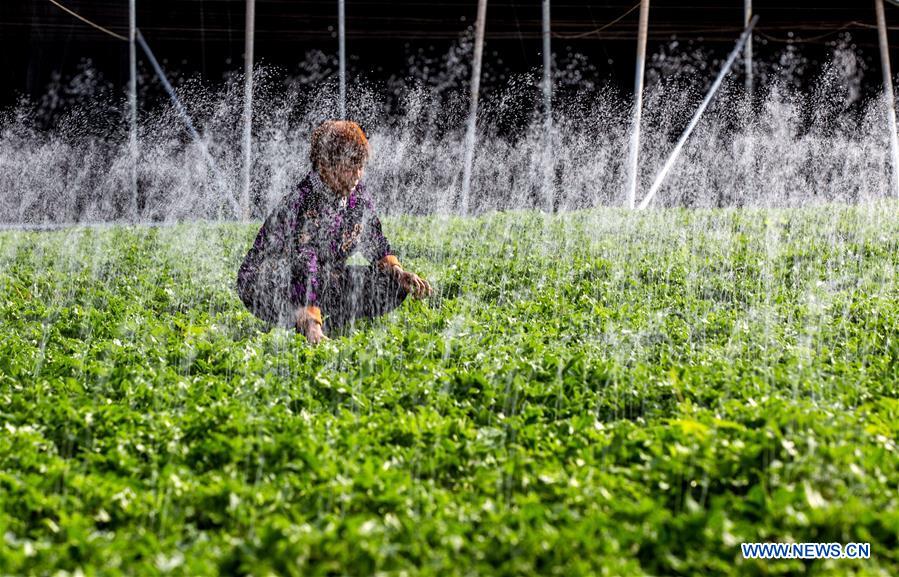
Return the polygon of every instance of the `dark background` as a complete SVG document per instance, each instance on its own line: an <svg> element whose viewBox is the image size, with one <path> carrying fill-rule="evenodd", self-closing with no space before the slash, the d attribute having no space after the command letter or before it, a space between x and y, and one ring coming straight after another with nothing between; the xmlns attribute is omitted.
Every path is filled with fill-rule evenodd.
<svg viewBox="0 0 899 577"><path fill-rule="evenodd" d="M86 57L112 85L125 87L128 73L128 45L91 28L45 0L0 0L0 59L3 69L0 106L10 105L23 94L35 98L44 94L55 72L65 79L75 74ZM347 0L347 49L352 71L374 78L405 74L408 56L421 48L441 55L474 21L477 0ZM228 72L243 68L245 0L138 0L138 26L168 70L217 82ZM791 42L812 60L824 57L835 41L848 33L869 64L864 86L870 90L880 83L873 0L826 3L792 0L756 0L753 8L761 17L755 37L756 60L771 58ZM607 2L557 0L553 5L553 52L560 53L569 49L586 54L597 75L628 91L632 90L637 8L600 32L595 32L634 8L638 0L614 0ZM256 0L256 61L282 67L289 75L310 49L336 54L337 0ZM648 52L652 54L673 37L694 42L723 55L731 48L742 27L743 0L676 0L651 3ZM488 4L485 59L500 59L510 71L525 71L541 65L540 46L541 0L490 0ZM58 0L71 9L118 33L127 34L128 0ZM887 4L887 20L899 26L899 7ZM893 31L891 40L899 44L899 32Z"/></svg>

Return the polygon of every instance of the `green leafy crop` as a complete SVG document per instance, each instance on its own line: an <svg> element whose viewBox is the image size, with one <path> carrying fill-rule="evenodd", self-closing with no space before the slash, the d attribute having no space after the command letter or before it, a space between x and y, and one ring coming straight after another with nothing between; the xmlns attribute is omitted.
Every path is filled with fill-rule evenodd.
<svg viewBox="0 0 899 577"><path fill-rule="evenodd" d="M438 293L314 348L292 332L267 328L244 309L233 290L237 268L257 230L232 224L0 233L0 575L889 575L899 573L899 224L895 206L788 210L660 211L636 214L611 209L554 216L511 212L475 218L407 217L384 223L403 265L432 281ZM871 542L871 560L748 562L739 553L743 541Z"/></svg>

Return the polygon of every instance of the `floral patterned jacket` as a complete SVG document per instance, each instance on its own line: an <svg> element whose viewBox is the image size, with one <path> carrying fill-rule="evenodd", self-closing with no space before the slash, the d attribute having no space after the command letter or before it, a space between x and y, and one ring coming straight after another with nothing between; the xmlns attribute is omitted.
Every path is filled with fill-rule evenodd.
<svg viewBox="0 0 899 577"><path fill-rule="evenodd" d="M288 324L299 309L304 306L307 315L321 324L320 300L327 284L328 275L339 271L351 255L359 251L371 262L386 265L398 264L385 237L373 203L361 181L347 197L339 199L321 180L316 171L311 171L293 191L285 196L266 219L238 272L238 292L248 308L263 319L280 324Z"/></svg>

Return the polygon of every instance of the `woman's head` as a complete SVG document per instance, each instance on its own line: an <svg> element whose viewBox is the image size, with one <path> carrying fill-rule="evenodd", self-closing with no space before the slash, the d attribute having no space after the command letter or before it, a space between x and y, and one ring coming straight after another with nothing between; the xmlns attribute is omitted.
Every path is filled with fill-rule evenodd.
<svg viewBox="0 0 899 577"><path fill-rule="evenodd" d="M338 194L348 195L360 180L366 163L370 155L370 147L363 131L354 121L329 120L322 123L312 132L310 156L313 168L327 185Z"/></svg>

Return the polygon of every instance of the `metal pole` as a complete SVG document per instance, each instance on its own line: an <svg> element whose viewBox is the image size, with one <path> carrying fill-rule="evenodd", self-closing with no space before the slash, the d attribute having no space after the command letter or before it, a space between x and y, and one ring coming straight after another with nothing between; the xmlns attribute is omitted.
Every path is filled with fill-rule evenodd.
<svg viewBox="0 0 899 577"><path fill-rule="evenodd" d="M674 164L687 139L695 128L705 110L720 86L725 76L733 65L744 46L746 41L750 36L753 28L759 17L755 15L741 35L722 68L688 125L677 142L675 147L653 183L647 195L637 208L641 210L645 209L658 191L668 173Z"/></svg>
<svg viewBox="0 0 899 577"><path fill-rule="evenodd" d="M469 198L474 146L476 141L476 126L481 68L483 50L487 0L478 0L478 9L475 30L475 38L470 97L470 107L465 142L461 207L462 215L467 214Z"/></svg>
<svg viewBox="0 0 899 577"><path fill-rule="evenodd" d="M345 43L345 0L338 0L338 25L339 47L339 113L340 119L346 119L346 66Z"/></svg>
<svg viewBox="0 0 899 577"><path fill-rule="evenodd" d="M890 132L890 142L892 161L893 185L894 191L899 198L899 137L897 137L897 125L894 93L893 89L889 50L883 0L875 0L875 6L877 21L883 80L884 97L886 101L888 118L888 128Z"/></svg>
<svg viewBox="0 0 899 577"><path fill-rule="evenodd" d="M630 137L628 165L628 207L632 209L635 207L638 178L638 168L640 137L640 127L642 111L642 98L646 50L646 45L648 30L649 0L642 0L639 17L638 32L637 54L634 95L634 105Z"/></svg>
<svg viewBox="0 0 899 577"><path fill-rule="evenodd" d="M245 84L243 126L243 150L242 185L240 206L242 211L241 218L248 221L251 215L250 208L250 200L252 153L251 149L252 141L253 74L255 14L255 0L246 0L245 46Z"/></svg>
<svg viewBox="0 0 899 577"><path fill-rule="evenodd" d="M173 87L165 74L151 49L140 31L138 29L136 37L137 42L145 54L160 81L172 100L173 106L183 121L190 135L198 144L202 145L202 140L195 128L191 118L186 109L178 98Z"/></svg>
<svg viewBox="0 0 899 577"><path fill-rule="evenodd" d="M554 169L552 161L552 81L551 70L552 66L551 47L551 31L550 0L543 0L543 19L542 23L543 45L543 85L544 131L543 159L544 163L544 194L547 205L547 211L551 212L553 208L553 175Z"/></svg>
<svg viewBox="0 0 899 577"><path fill-rule="evenodd" d="M552 91L551 68L551 29L550 6L550 0L543 0L542 39L543 37L543 89L544 111L547 119L551 119L551 103Z"/></svg>
<svg viewBox="0 0 899 577"><path fill-rule="evenodd" d="M744 53L745 85L746 94L751 95L753 91L753 44L751 35L747 40ZM744 28L748 26L752 18L753 13L752 8L752 0L745 0L744 5Z"/></svg>
<svg viewBox="0 0 899 577"><path fill-rule="evenodd" d="M137 220L138 214L138 171L137 167L138 159L137 92L136 41L136 0L129 0L129 59L130 77L128 95L128 101L130 112L130 139L129 143L131 159L131 188L133 216Z"/></svg>

